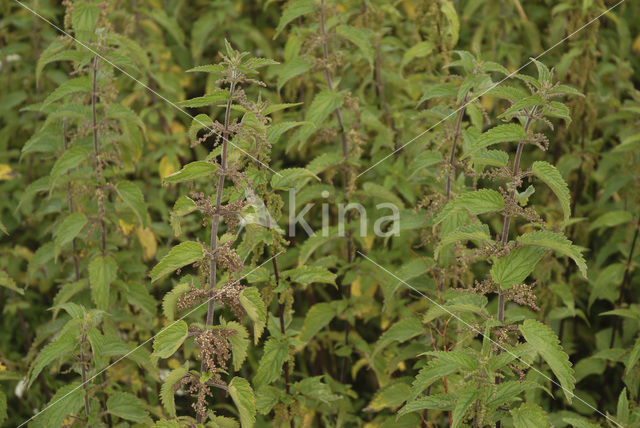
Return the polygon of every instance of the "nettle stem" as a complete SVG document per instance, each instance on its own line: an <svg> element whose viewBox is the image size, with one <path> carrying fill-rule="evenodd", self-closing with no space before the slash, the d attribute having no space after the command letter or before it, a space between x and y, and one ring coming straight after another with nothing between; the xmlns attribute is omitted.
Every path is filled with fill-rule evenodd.
<svg viewBox="0 0 640 428"><path fill-rule="evenodd" d="M215 210L213 217L210 238L210 254L209 291L213 291L216 286L216 272L217 268L216 263L217 237L220 221L220 212L223 190L227 167L227 161L228 141L230 116L236 82L235 81L236 74L235 69L232 72L232 81L230 85L229 92L230 97L226 104L222 142L223 145L221 157L221 167L217 190ZM215 303L214 299L210 299L208 305L208 309L206 321L206 325L212 325L215 308Z"/></svg>
<svg viewBox="0 0 640 428"><path fill-rule="evenodd" d="M384 82L382 76L382 61L381 44L379 40L376 46L375 73L376 79L376 87L380 102L380 106L383 111L384 117L388 127L393 131L393 142L394 156L397 158L402 150L398 150L397 137L398 132L397 130L386 99L385 88ZM367 7L363 2L363 7Z"/></svg>
<svg viewBox="0 0 640 428"><path fill-rule="evenodd" d="M82 382L84 393L84 406L85 414L88 419L90 415L89 392L88 394L87 382L86 367L85 362L84 348L86 341L86 332L83 325L83 329L80 346L80 361Z"/></svg>
<svg viewBox="0 0 640 428"><path fill-rule="evenodd" d="M99 216L101 235L101 248L102 256L105 256L106 252L106 227L104 217L105 213L104 200L105 195L103 194L104 188L103 183L102 164L100 158L100 153L98 139L97 106L97 85L98 63L98 57L97 55L93 57L92 72L92 92L91 96L92 118L92 126L93 144L95 159L95 166L98 180L99 192L98 198Z"/></svg>
<svg viewBox="0 0 640 428"><path fill-rule="evenodd" d="M350 185L348 158L348 145L341 112L340 108L336 108L334 112L336 116L339 127L339 132L341 139L341 146L343 158L343 173L345 197L345 204L349 205L349 200L348 196ZM334 89L331 76L329 69L328 39L325 26L325 8L326 10L325 0L321 0L320 7L320 28L322 40L322 45L324 65L324 73L327 85L332 92ZM353 263L353 240L351 231L348 227L351 221L351 212L347 210L346 214L347 232L347 264ZM345 382L347 363L348 358L344 357L340 375L341 382ZM351 289L350 284L342 285L342 293L348 300L351 296ZM345 331L345 345L349 344L349 336L352 326L348 321Z"/></svg>
<svg viewBox="0 0 640 428"><path fill-rule="evenodd" d="M515 156L512 177L515 181L520 171L520 162L525 142L523 140L518 143L516 154ZM508 241L508 236L511 219L511 214L505 214L505 216L501 239L502 248L506 246ZM504 295L498 287L499 300L498 305L498 319L501 323L504 322ZM535 105L527 115L527 120L524 127L525 133L527 133L531 125L536 109ZM509 200L513 200L515 196L516 186L513 184L509 194Z"/></svg>
<svg viewBox="0 0 640 428"><path fill-rule="evenodd" d="M76 282L80 280L79 265L77 254L77 246L76 237L72 241L72 259L74 267L75 278ZM73 201L72 188L70 181L67 185L68 210L71 215L75 210ZM66 121L63 121L63 128L62 132L63 142L63 147L65 150L68 148L67 135L67 126ZM71 172L67 172L67 176L69 176Z"/></svg>
<svg viewBox="0 0 640 428"><path fill-rule="evenodd" d="M446 190L446 199L449 200L450 198L452 182L455 178L457 174L457 169L455 165L455 157L458 139L461 134L461 130L462 120L465 112L468 92L466 93L463 100L463 105L458 114L454 137L450 153L449 160L449 168L450 168L447 179Z"/></svg>

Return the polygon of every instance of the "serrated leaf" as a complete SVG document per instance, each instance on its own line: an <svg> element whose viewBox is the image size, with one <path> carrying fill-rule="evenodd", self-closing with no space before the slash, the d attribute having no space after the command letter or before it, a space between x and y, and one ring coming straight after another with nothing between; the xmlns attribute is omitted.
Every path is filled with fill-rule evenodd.
<svg viewBox="0 0 640 428"><path fill-rule="evenodd" d="M373 36L373 32L366 28L358 28L347 25L340 25L336 27L336 33L357 46L371 66L373 66L373 64L375 53L371 40Z"/></svg>
<svg viewBox="0 0 640 428"><path fill-rule="evenodd" d="M413 60L417 58L422 58L430 54L434 48L434 44L429 41L421 41L408 49L404 54L401 63L401 69L403 69Z"/></svg>
<svg viewBox="0 0 640 428"><path fill-rule="evenodd" d="M317 5L314 1L310 0L298 0L289 4L283 11L279 22L273 37L274 40L290 22L296 19L301 16L312 13L317 9Z"/></svg>
<svg viewBox="0 0 640 428"><path fill-rule="evenodd" d="M476 165L484 165L500 167L507 166L509 157L507 153L501 150L488 150L482 149L474 152L471 158L472 162Z"/></svg>
<svg viewBox="0 0 640 428"><path fill-rule="evenodd" d="M306 120L318 126L324 122L334 111L342 105L344 94L343 92L337 92L330 90L324 90L315 95L306 115Z"/></svg>
<svg viewBox="0 0 640 428"><path fill-rule="evenodd" d="M136 396L130 393L122 392L117 392L110 394L107 400L107 408L110 413L123 419L148 425L152 423L148 413L145 409L144 403Z"/></svg>
<svg viewBox="0 0 640 428"><path fill-rule="evenodd" d="M92 90L92 82L89 76L83 76L81 77L73 78L66 81L56 88L43 102L41 108L45 108L52 103L59 100L67 95L79 92L88 92Z"/></svg>
<svg viewBox="0 0 640 428"><path fill-rule="evenodd" d="M187 181L191 181L199 178L211 176L217 169L215 165L206 161L194 161L184 166L181 170L167 176L162 180L166 183L179 183Z"/></svg>
<svg viewBox="0 0 640 428"><path fill-rule="evenodd" d="M636 341L625 363L626 368L625 370L625 374L629 374L632 369L636 367L637 364L640 359L640 335L636 340Z"/></svg>
<svg viewBox="0 0 640 428"><path fill-rule="evenodd" d="M421 398L417 400L407 403L404 407L399 410L398 415L401 416L413 412L421 411L426 409L443 410L452 410L458 399L458 395L448 394L437 394L430 396Z"/></svg>
<svg viewBox="0 0 640 428"><path fill-rule="evenodd" d="M160 399L166 412L172 417L176 417L174 390L175 385L187 374L188 371L185 363L185 366L179 367L171 371L167 376L161 387L160 395Z"/></svg>
<svg viewBox="0 0 640 428"><path fill-rule="evenodd" d="M547 162L541 161L535 161L532 166L532 170L533 174L549 186L560 201L564 216L565 222L569 219L571 212L570 204L571 198L568 187L558 170L552 165Z"/></svg>
<svg viewBox="0 0 640 428"><path fill-rule="evenodd" d="M142 227L147 227L148 223L148 215L146 205L144 201L144 197L142 192L137 185L129 181L121 181L115 186L118 194L126 204L135 214Z"/></svg>
<svg viewBox="0 0 640 428"><path fill-rule="evenodd" d="M513 418L514 428L549 428L550 426L549 420L547 415L543 409L534 403L524 403L517 409L510 410Z"/></svg>
<svg viewBox="0 0 640 428"><path fill-rule="evenodd" d="M433 98L451 98L456 96L458 88L458 86L453 83L441 83L429 86L415 106L420 106L424 102Z"/></svg>
<svg viewBox="0 0 640 428"><path fill-rule="evenodd" d="M496 260L493 264L490 272L493 281L500 285L501 289L507 289L517 284L522 284L527 277L532 273L538 263L548 250L540 247L534 247L524 246L511 251L511 253Z"/></svg>
<svg viewBox="0 0 640 428"><path fill-rule="evenodd" d="M594 423L590 422L587 420L583 418L574 418L566 417L562 419L562 420L573 427L578 428L602 428L601 425Z"/></svg>
<svg viewBox="0 0 640 428"><path fill-rule="evenodd" d="M56 359L70 356L78 344L80 342L75 332L70 330L61 335L52 342L47 345L40 351L30 367L28 379L27 388L30 388L32 384L44 368Z"/></svg>
<svg viewBox="0 0 640 428"><path fill-rule="evenodd" d="M597 217L589 226L589 231L595 230L597 229L613 227L630 222L634 218L631 212L623 210L615 210L613 211L609 211Z"/></svg>
<svg viewBox="0 0 640 428"><path fill-rule="evenodd" d="M255 395L248 381L243 378L238 377L234 377L229 384L229 393L238 410L242 428L252 428L255 423L256 408L255 405Z"/></svg>
<svg viewBox="0 0 640 428"><path fill-rule="evenodd" d="M409 385L401 381L396 381L382 387L377 391L370 403L366 407L365 411L371 411L378 412L386 408L392 409L398 407L405 401L410 389Z"/></svg>
<svg viewBox="0 0 640 428"><path fill-rule="evenodd" d="M229 91L225 90L218 90L213 93L187 100L176 103L182 107L196 108L203 107L216 104L222 101L229 101Z"/></svg>
<svg viewBox="0 0 640 428"><path fill-rule="evenodd" d="M453 410L452 415L452 428L456 428L460 427L464 419L463 418L469 409L473 404L480 396L482 391L474 386L469 386L461 392L457 393L458 399Z"/></svg>
<svg viewBox="0 0 640 428"><path fill-rule="evenodd" d="M312 178L315 178L320 181L318 177L306 168L290 168L278 171L280 175L273 175L271 179L271 188L278 190L287 190L291 188L300 189Z"/></svg>
<svg viewBox="0 0 640 428"><path fill-rule="evenodd" d="M461 226L453 231L448 233L442 237L441 241L438 244L434 252L434 256L437 260L440 251L443 247L460 241L471 240L485 241L491 238L488 225L482 223L478 224L470 224Z"/></svg>
<svg viewBox="0 0 640 428"><path fill-rule="evenodd" d="M269 143L273 145L277 144L281 136L288 131L292 129L310 123L306 122L289 122L286 121L282 122L278 122L271 125L267 130L266 138Z"/></svg>
<svg viewBox="0 0 640 428"><path fill-rule="evenodd" d="M531 345L533 350L539 354L548 365L559 381L563 388L563 391L569 403L572 401L575 384L574 372L569 358L560 345L560 341L553 331L547 326L535 320L528 319L520 326L520 330L526 341Z"/></svg>
<svg viewBox="0 0 640 428"><path fill-rule="evenodd" d="M288 346L287 342L281 341L271 337L264 345L264 352L261 358L255 375L253 381L254 385L258 388L264 385L267 385L278 379L282 376L282 369L284 362L289 359Z"/></svg>
<svg viewBox="0 0 640 428"><path fill-rule="evenodd" d="M248 332L244 326L237 322L233 321L230 321L223 324L223 328L235 331L235 334L231 334L228 338L230 345L231 343L234 370L239 371L245 359L246 359L249 346Z"/></svg>
<svg viewBox="0 0 640 428"><path fill-rule="evenodd" d="M186 322L180 320L172 323L165 327L155 336L153 344L153 355L165 359L171 357L183 343L188 334L188 327Z"/></svg>
<svg viewBox="0 0 640 428"><path fill-rule="evenodd" d="M321 330L330 323L332 319L336 316L336 311L330 303L323 303L315 303L307 312L304 321L303 326L300 333L299 340L303 342L307 342L317 334Z"/></svg>
<svg viewBox="0 0 640 428"><path fill-rule="evenodd" d="M190 285L187 283L180 283L173 288L170 292L166 293L163 299L162 305L163 311L164 316L170 321L174 321L176 313L175 314L178 299L184 294L191 289Z"/></svg>
<svg viewBox="0 0 640 428"><path fill-rule="evenodd" d="M441 359L433 359L424 367L420 371L412 383L411 390L407 401L410 402L414 400L426 389L437 380L458 370L458 365L452 362Z"/></svg>
<svg viewBox="0 0 640 428"><path fill-rule="evenodd" d="M46 407L44 407L45 411L38 413L34 420L36 425L46 427L60 427L64 425L64 421L69 415L77 413L79 409L81 409L83 405L84 390L79 383L74 383L60 387L52 397Z"/></svg>
<svg viewBox="0 0 640 428"><path fill-rule="evenodd" d="M538 246L550 249L564 256L570 257L575 262L583 276L587 279L587 266L583 256L581 249L572 244L572 242L563 235L548 231L535 231L524 234L517 238L517 241L524 245Z"/></svg>
<svg viewBox="0 0 640 428"><path fill-rule="evenodd" d="M100 310L107 310L109 305L110 286L116 278L117 274L117 265L115 260L110 256L98 256L89 263L89 279L91 290L91 296L93 301Z"/></svg>
<svg viewBox="0 0 640 428"><path fill-rule="evenodd" d="M472 143L471 147L468 152L463 155L463 159L474 154L479 150L484 149L492 145L497 144L524 140L527 136L523 127L516 124L505 124L503 125L499 125L490 129L482 134L474 141Z"/></svg>
<svg viewBox="0 0 640 428"><path fill-rule="evenodd" d="M54 232L56 250L56 254L58 254L61 248L66 244L72 241L80 232L87 222L87 217L82 213L76 212L67 216L60 225Z"/></svg>
<svg viewBox="0 0 640 428"><path fill-rule="evenodd" d="M18 287L15 281L6 271L2 270L0 270L0 286L7 288L16 292L20 294L20 295L24 295L24 291L22 288Z"/></svg>
<svg viewBox="0 0 640 428"><path fill-rule="evenodd" d="M160 262L153 268L150 274L152 282L154 282L161 278L182 267L200 260L204 257L204 252L201 244L193 241L185 241L173 247L166 256L162 258Z"/></svg>
<svg viewBox="0 0 640 428"><path fill-rule="evenodd" d="M491 189L479 189L481 190L463 193L458 196L454 200L449 202L438 215L434 218L434 224L439 224L450 215L456 211L462 210L466 210L471 214L476 215L500 211L504 209L504 197L498 192Z"/></svg>
<svg viewBox="0 0 640 428"><path fill-rule="evenodd" d="M59 176L80 165L88 157L89 151L82 147L73 146L64 152L53 165L50 175L53 181Z"/></svg>
<svg viewBox="0 0 640 428"><path fill-rule="evenodd" d="M303 266L292 269L282 272L282 276L289 279L292 282L296 282L301 284L305 287L312 283L322 283L336 285L335 283L336 275L324 268L315 266Z"/></svg>
<svg viewBox="0 0 640 428"><path fill-rule="evenodd" d="M247 287L240 292L239 297L240 303L247 313L248 317L253 321L254 331L254 343L257 344L266 323L266 308L264 303L257 288L253 287Z"/></svg>
<svg viewBox="0 0 640 428"><path fill-rule="evenodd" d="M86 38L86 33L92 33L98 21L99 15L99 9L97 4L92 2L83 2L76 5L75 4L72 10L72 16L71 21L76 37L81 37Z"/></svg>
<svg viewBox="0 0 640 428"><path fill-rule="evenodd" d="M339 165L344 161L342 155L335 153L325 153L317 157L307 164L306 169L315 175L319 174L329 168Z"/></svg>
<svg viewBox="0 0 640 428"><path fill-rule="evenodd" d="M309 71L313 66L313 62L309 61L302 57L298 56L289 61L274 68L277 72L278 77L277 84L277 90L279 93L283 86L292 79Z"/></svg>
<svg viewBox="0 0 640 428"><path fill-rule="evenodd" d="M203 65L194 67L185 71L190 72L204 72L209 73L218 74L224 71L225 69L223 65L221 64L210 64L206 65Z"/></svg>
<svg viewBox="0 0 640 428"><path fill-rule="evenodd" d="M374 355L393 342L404 342L410 339L426 332L426 331L419 319L415 318L404 318L394 324L382 334L378 340L372 353Z"/></svg>

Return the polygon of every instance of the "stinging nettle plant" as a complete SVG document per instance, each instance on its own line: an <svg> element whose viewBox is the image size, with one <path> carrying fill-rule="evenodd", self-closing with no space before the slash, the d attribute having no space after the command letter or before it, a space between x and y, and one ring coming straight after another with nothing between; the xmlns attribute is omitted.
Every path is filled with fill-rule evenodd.
<svg viewBox="0 0 640 428"><path fill-rule="evenodd" d="M462 129L462 113L457 117L454 144L462 132L463 150L459 160L453 160L465 172L460 180L455 180L455 166L447 161L447 178L452 177L458 185L444 199L451 198L433 218L432 225L440 227L440 241L435 249L435 259L443 260L446 253L452 252L458 265L453 270L442 264L439 289L450 275L452 287L473 280L474 286L446 290L449 297L444 305L428 309L423 322L434 322L436 332L451 321L464 332L463 337L451 337L452 346L446 349L446 336L442 335L442 351L436 350L426 353L432 356L413 382L410 398L399 414L432 410L448 410L451 426L459 426L467 420L475 426L498 425L507 416L520 424L525 422L549 426L550 422L542 408L532 403L525 403L515 409L513 402L524 391L540 387L541 373L536 367L535 356L540 355L559 383L568 402L572 400L575 382L573 369L555 334L548 326L535 320L536 302L535 286L554 279L548 268L535 275L539 280L532 283L526 281L549 252L572 259L586 278L586 265L580 249L572 244L559 230L570 218L570 197L568 188L556 167L542 160L533 162L528 169L521 163L525 149L532 146L545 151L549 146L548 136L534 130L541 125L554 128L548 118L561 118L569 122L568 108L555 99L567 95L579 95L573 88L553 82L553 73L538 61L534 61L538 71L538 79L525 75L517 75L530 91L529 95L520 87L508 85L482 88L493 96L507 100L511 105L498 117L509 122L481 132L483 121L471 119L472 126ZM535 191L533 184L521 191L525 179L538 180L548 186L560 201L561 220L546 224L529 202ZM467 70L506 71L474 59L470 54L461 52L458 64ZM464 176L472 176L474 188L485 182L503 180L507 183L496 190L489 188L465 189ZM477 262L491 264L487 279L477 279ZM517 145L514 154L489 147L504 143ZM510 317L505 305L509 301L530 310L516 311ZM468 98L470 83L457 88L458 100ZM464 82L483 81L491 85L485 74L474 74ZM477 348L468 342L483 333L482 347ZM509 240L512 223L524 232ZM501 222L495 220L491 213L502 214ZM470 249L462 243L475 242L476 248ZM490 306L486 295L497 295ZM492 239L491 228L496 228L496 240ZM443 381L444 392L440 392L439 381ZM518 218L524 219L526 223L519 226ZM493 314L488 308L495 304Z"/></svg>

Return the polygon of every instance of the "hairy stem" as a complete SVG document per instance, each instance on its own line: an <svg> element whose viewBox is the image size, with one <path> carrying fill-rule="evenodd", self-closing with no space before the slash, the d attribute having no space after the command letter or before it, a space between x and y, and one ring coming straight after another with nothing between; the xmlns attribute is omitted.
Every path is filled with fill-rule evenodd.
<svg viewBox="0 0 640 428"><path fill-rule="evenodd" d="M85 414L88 418L90 414L89 395L88 396L87 380L85 360L84 350L84 346L86 342L86 333L83 327L83 331L80 346L80 361L82 382L84 393L84 406Z"/></svg>
<svg viewBox="0 0 640 428"><path fill-rule="evenodd" d="M393 131L393 140L394 156L397 158L402 150L397 150L397 136L398 132L391 114L386 98L384 82L382 78L382 63L381 44L379 41L376 45L375 73L376 79L375 83L381 106L387 126Z"/></svg>
<svg viewBox="0 0 640 428"><path fill-rule="evenodd" d="M79 268L79 262L77 256L77 246L76 237L72 241L72 259L74 267L75 277L76 281L79 281L80 277ZM67 191L68 205L69 213L71 214L75 211L73 201L71 183L67 183ZM68 145L67 138L67 132L66 121L63 121L63 130L62 134L63 140L63 146L66 151ZM69 175L70 171L66 174Z"/></svg>
<svg viewBox="0 0 640 428"><path fill-rule="evenodd" d="M98 179L98 185L100 188L98 198L101 238L101 250L103 257L106 252L106 227L104 217L105 212L104 209L103 178L98 139L97 108L97 84L98 62L98 57L97 55L93 57L92 74L92 92L91 96L92 118L92 128L93 144L95 159L95 166Z"/></svg>
<svg viewBox="0 0 640 428"><path fill-rule="evenodd" d="M235 88L235 69L232 72L232 80L229 90L229 99L226 105L224 123L224 127L222 135L223 145L221 157L221 166L216 197L215 211L213 216L210 237L210 252L209 261L210 265L209 280L209 291L212 293L216 286L216 261L217 237L220 220L220 212L223 189L227 167L227 161L228 141L230 118L231 109ZM213 325L213 318L215 310L215 299L209 299L206 320L206 325ZM202 423L202 417L198 413L197 418L198 423ZM205 370L204 360L201 364L201 372Z"/></svg>
<svg viewBox="0 0 640 428"><path fill-rule="evenodd" d="M465 111L465 105L467 101L467 94L465 94L463 101L463 107L459 111L457 119L454 138L453 140L449 158L449 168L450 168L447 179L446 188L446 199L449 200L450 199L451 187L453 180L457 174L457 169L455 165L455 158L457 142L461 133L461 129L462 121Z"/></svg>
<svg viewBox="0 0 640 428"><path fill-rule="evenodd" d="M520 162L524 146L524 141L520 141L518 144L514 162L512 177L515 181L520 171ZM508 241L508 236L511 219L511 215L507 214L506 213L504 221L501 239L502 246L505 247ZM502 323L504 320L504 294L498 289L499 294L498 313L498 320ZM532 122L536 107L534 106L529 113L524 127L525 133L528 131ZM511 200L515 197L516 187L513 186L509 193L509 199Z"/></svg>
<svg viewBox="0 0 640 428"><path fill-rule="evenodd" d="M348 196L350 185L348 158L348 146L341 111L337 107L334 112L336 116L339 127L339 132L341 139L341 145L343 157L343 174L346 206L349 203ZM327 85L332 92L334 89L328 63L329 59L328 50L328 39L325 26L325 0L321 0L320 7L320 28L322 39L322 44L324 64L324 73ZM351 232L347 226L347 263L351 264L353 260L353 238ZM341 382L345 382L347 367L347 357L344 357L340 375ZM342 286L342 293L348 300L351 296L351 289L350 284ZM349 336L352 326L348 321L345 331L345 345L349 344ZM346 212L346 222L348 227L351 220L350 210Z"/></svg>

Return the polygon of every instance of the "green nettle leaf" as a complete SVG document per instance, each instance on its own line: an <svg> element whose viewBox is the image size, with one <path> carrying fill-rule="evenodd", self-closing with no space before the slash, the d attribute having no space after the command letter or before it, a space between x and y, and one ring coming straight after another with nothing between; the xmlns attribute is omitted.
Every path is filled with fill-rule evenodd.
<svg viewBox="0 0 640 428"><path fill-rule="evenodd" d="M312 13L316 10L317 6L316 2L312 0L298 0L289 4L283 12L275 32L273 39L275 39L290 22L296 19L301 16Z"/></svg>
<svg viewBox="0 0 640 428"><path fill-rule="evenodd" d="M493 264L490 272L492 279L495 283L499 284L502 289L507 289L517 284L522 284L527 277L534 271L535 267L545 254L547 249L539 247L526 246L515 249L509 254L496 260Z"/></svg>
<svg viewBox="0 0 640 428"><path fill-rule="evenodd" d="M339 25L336 29L336 33L358 47L367 61L369 62L370 66L373 66L375 51L371 42L374 33L370 30L365 28L358 28L347 25Z"/></svg>
<svg viewBox="0 0 640 428"><path fill-rule="evenodd" d="M481 190L463 193L458 196L454 200L449 202L435 218L433 223L436 225L440 223L453 213L462 209L466 210L471 214L476 215L500 211L504 209L504 197L498 192L491 189L479 189Z"/></svg>
<svg viewBox="0 0 640 428"><path fill-rule="evenodd" d="M193 119L188 131L188 135L191 142L195 141L197 138L197 133L202 129L209 129L213 127L214 123L212 119L208 115L204 114L197 114Z"/></svg>
<svg viewBox="0 0 640 428"><path fill-rule="evenodd" d="M640 335L636 341L626 361L625 365L626 367L625 374L629 374L630 372L636 365L640 359Z"/></svg>
<svg viewBox="0 0 640 428"><path fill-rule="evenodd" d="M186 322L182 321L176 321L163 328L155 337L153 345L153 355L165 359L171 357L183 343L188 334L188 327Z"/></svg>
<svg viewBox="0 0 640 428"><path fill-rule="evenodd" d="M223 324L224 328L235 331L235 334L230 335L228 339L232 347L233 364L236 371L240 370L243 363L247 356L247 353L250 343L248 338L249 334L245 327L239 323L234 321L230 321Z"/></svg>
<svg viewBox="0 0 640 428"><path fill-rule="evenodd" d="M200 260L204 257L204 252L201 244L193 241L185 241L173 247L166 256L162 258L160 262L153 268L150 274L151 280L153 282L184 266Z"/></svg>
<svg viewBox="0 0 640 428"><path fill-rule="evenodd" d="M121 392L116 392L111 394L107 400L107 408L110 413L123 419L135 422L147 424L152 424L153 422L150 418L148 413L145 409L144 403L137 397L131 393Z"/></svg>
<svg viewBox="0 0 640 428"><path fill-rule="evenodd" d="M19 288L15 281L6 271L2 270L0 270L0 286L7 288L16 292L22 295L24 295L24 290L21 288Z"/></svg>
<svg viewBox="0 0 640 428"><path fill-rule="evenodd" d="M528 319L520 326L520 330L526 341L531 345L533 350L538 353L549 366L562 385L565 396L570 404L573 397L573 392L575 385L574 371L568 356L564 351L560 345L560 341L551 328L535 320Z"/></svg>
<svg viewBox="0 0 640 428"><path fill-rule="evenodd" d="M444 236L437 246L434 253L435 258L437 258L442 247L464 240L472 240L483 241L488 240L491 238L488 225L480 223L482 224L476 224L464 225L449 233Z"/></svg>
<svg viewBox="0 0 640 428"><path fill-rule="evenodd" d="M405 401L410 389L409 385L401 381L396 381L385 386L378 390L373 398L365 410L366 411L379 411L385 408L390 408L392 409L400 405Z"/></svg>
<svg viewBox="0 0 640 428"><path fill-rule="evenodd" d="M187 366L186 362L184 366L176 368L169 373L161 387L160 395L160 399L167 413L172 417L176 417L176 413L174 391L174 387L188 372Z"/></svg>
<svg viewBox="0 0 640 428"><path fill-rule="evenodd" d="M209 176L214 173L217 169L215 165L206 161L195 161L185 165L181 170L180 170L164 178L164 183L180 183L186 181L191 181L200 178Z"/></svg>
<svg viewBox="0 0 640 428"><path fill-rule="evenodd" d="M80 410L83 405L84 390L79 383L73 383L59 388L46 406L46 411L42 411L36 416L34 421L37 426L50 427L60 427L64 425L63 421L71 414L75 414Z"/></svg>
<svg viewBox="0 0 640 428"><path fill-rule="evenodd" d="M83 76L81 77L73 78L66 81L53 91L43 102L42 107L43 108L67 95L79 92L88 92L92 90L92 81L89 76Z"/></svg>
<svg viewBox="0 0 640 428"><path fill-rule="evenodd" d="M54 164L51 170L50 175L52 179L52 182L61 175L78 166L87 159L89 152L88 150L82 147L75 146L70 148L62 154Z"/></svg>
<svg viewBox="0 0 640 428"><path fill-rule="evenodd" d="M341 164L343 162L343 158L341 154L333 153L325 153L315 158L307 165L306 169L316 175L321 173L327 169Z"/></svg>
<svg viewBox="0 0 640 428"><path fill-rule="evenodd" d="M380 336L373 351L373 355L377 354L381 350L392 342L404 342L410 339L426 332L421 322L418 318L405 318L394 324Z"/></svg>
<svg viewBox="0 0 640 428"><path fill-rule="evenodd" d="M302 329L300 333L299 340L303 342L307 342L326 326L327 326L336 315L336 311L330 303L321 302L323 303L317 303L312 306L306 314Z"/></svg>
<svg viewBox="0 0 640 428"><path fill-rule="evenodd" d="M401 69L403 69L413 60L417 58L422 58L430 54L435 46L432 42L428 41L423 41L414 45L406 51L402 58L401 65Z"/></svg>
<svg viewBox="0 0 640 428"><path fill-rule="evenodd" d="M458 365L450 361L438 358L432 360L424 367L420 371L413 381L409 397L407 401L409 402L414 400L426 389L432 384L438 380L458 370Z"/></svg>
<svg viewBox="0 0 640 428"><path fill-rule="evenodd" d="M127 205L132 209L141 225L145 228L148 224L148 215L146 205L144 201L144 197L142 192L137 185L129 181L120 181L116 186L117 193Z"/></svg>
<svg viewBox="0 0 640 428"><path fill-rule="evenodd" d="M568 186L555 166L543 161L535 161L532 166L532 170L533 174L549 186L560 201L564 215L565 222L568 220L571 214L571 210L570 206L571 198Z"/></svg>
<svg viewBox="0 0 640 428"><path fill-rule="evenodd" d="M472 162L476 165L480 165L502 167L507 166L509 157L507 153L501 150L490 150L482 149L474 152L474 153L471 157Z"/></svg>
<svg viewBox="0 0 640 428"><path fill-rule="evenodd" d="M437 394L430 396L424 397L414 401L407 403L404 407L399 410L398 415L401 416L413 412L421 411L426 409L443 410L453 410L454 406L458 399L458 395L446 394Z"/></svg>
<svg viewBox="0 0 640 428"><path fill-rule="evenodd" d="M517 409L510 410L513 418L515 428L550 428L550 423L547 415L545 411L534 403L524 403Z"/></svg>
<svg viewBox="0 0 640 428"><path fill-rule="evenodd" d="M313 62L301 57L295 57L292 60L273 68L278 71L277 89L278 93L285 85L288 81L309 71L313 66Z"/></svg>
<svg viewBox="0 0 640 428"><path fill-rule="evenodd" d="M229 100L229 91L225 90L218 90L213 93L187 100L176 103L182 107L198 108L207 106L211 105L215 105L223 101L225 102Z"/></svg>
<svg viewBox="0 0 640 428"><path fill-rule="evenodd" d="M89 265L89 279L92 299L98 308L103 310L107 310L109 303L110 286L117 276L117 265L115 260L110 256L98 256L91 261Z"/></svg>
<svg viewBox="0 0 640 428"><path fill-rule="evenodd" d="M76 332L70 330L63 334L43 348L38 354L30 368L29 379L27 386L29 388L44 368L56 359L64 357L69 357L80 341L76 336Z"/></svg>
<svg viewBox="0 0 640 428"><path fill-rule="evenodd" d="M566 417L561 420L573 427L578 428L602 428L601 425L594 423L590 422L586 419L582 418L574 418Z"/></svg>
<svg viewBox="0 0 640 428"><path fill-rule="evenodd" d="M271 338L264 344L264 352L253 380L254 385L258 388L264 385L267 385L278 379L282 376L282 368L284 363L289 359L288 346L287 342Z"/></svg>
<svg viewBox="0 0 640 428"><path fill-rule="evenodd" d="M62 247L73 240L80 232L87 222L86 216L82 213L77 212L69 215L64 219L58 228L54 232L56 251L56 255L58 255Z"/></svg>
<svg viewBox="0 0 640 428"><path fill-rule="evenodd" d="M239 295L239 301L249 317L253 321L254 327L254 343L257 344L266 323L266 307L257 288L253 287L246 287Z"/></svg>
<svg viewBox="0 0 640 428"><path fill-rule="evenodd" d="M250 428L254 426L256 413L256 405L255 394L248 381L243 378L238 377L234 377L229 384L229 393L238 410L240 416L240 420L242 428Z"/></svg>
<svg viewBox="0 0 640 428"><path fill-rule="evenodd" d="M99 9L97 4L92 2L84 2L74 5L72 15L72 25L77 37L81 33L93 32L94 29L98 21L99 15Z"/></svg>
<svg viewBox="0 0 640 428"><path fill-rule="evenodd" d="M614 211L609 211L601 215L594 220L589 226L589 231L605 228L613 227L630 222L633 218L633 214L631 212L622 210L616 210Z"/></svg>
<svg viewBox="0 0 640 428"><path fill-rule="evenodd" d="M303 286L307 286L312 283L322 283L336 285L335 283L336 275L324 268L313 266L304 266L282 272L282 276L289 279L292 282L296 282L302 284Z"/></svg>
<svg viewBox="0 0 640 428"><path fill-rule="evenodd" d="M440 83L429 86L420 99L417 104L418 107L424 102L433 98L448 98L456 96L458 88L457 84L451 83Z"/></svg>
<svg viewBox="0 0 640 428"><path fill-rule="evenodd" d="M527 138L526 132L522 126L515 124L504 124L492 128L480 135L480 137L472 143L471 147L468 152L463 155L463 159L474 154L479 150L484 149L492 145L509 142L520 141Z"/></svg>
<svg viewBox="0 0 640 428"><path fill-rule="evenodd" d="M215 74L218 74L224 71L224 66L221 64L206 64L208 65L203 65L194 67L185 71L189 72L203 72Z"/></svg>
<svg viewBox="0 0 640 428"><path fill-rule="evenodd" d="M452 413L452 428L456 428L460 427L464 419L463 418L466 413L473 404L480 396L482 391L474 385L470 386L466 387L463 391L456 394L458 398Z"/></svg>
<svg viewBox="0 0 640 428"><path fill-rule="evenodd" d="M187 283L180 283L173 288L170 292L166 293L163 299L162 305L163 311L164 316L170 321L174 321L176 313L175 313L177 305L178 299L184 294L191 289L190 285Z"/></svg>
<svg viewBox="0 0 640 428"><path fill-rule="evenodd" d="M271 179L271 187L276 190L287 190L291 188L300 189L312 178L314 178L320 181L318 177L306 168L290 168L278 171L280 175L273 175Z"/></svg>
<svg viewBox="0 0 640 428"><path fill-rule="evenodd" d="M575 262L583 276L587 279L587 266L582 253L582 249L572 244L572 242L563 235L548 231L533 231L525 234L517 238L517 241L524 245L538 246L550 249L564 256L570 257Z"/></svg>

